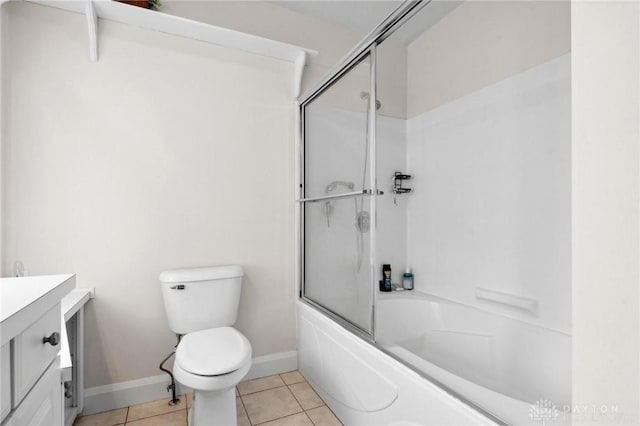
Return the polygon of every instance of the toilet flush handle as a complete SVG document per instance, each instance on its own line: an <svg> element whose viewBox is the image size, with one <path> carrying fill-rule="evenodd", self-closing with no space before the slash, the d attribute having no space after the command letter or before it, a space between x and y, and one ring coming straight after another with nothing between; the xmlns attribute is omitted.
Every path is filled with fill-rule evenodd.
<svg viewBox="0 0 640 426"><path fill-rule="evenodd" d="M170 287L170 289L177 290L183 290L187 287L184 286L186 285L180 284L178 285L177 285Z"/></svg>

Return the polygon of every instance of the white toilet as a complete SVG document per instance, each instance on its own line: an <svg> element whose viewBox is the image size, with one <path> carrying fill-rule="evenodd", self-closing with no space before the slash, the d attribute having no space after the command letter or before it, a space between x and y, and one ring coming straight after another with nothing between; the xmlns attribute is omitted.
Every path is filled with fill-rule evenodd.
<svg viewBox="0 0 640 426"><path fill-rule="evenodd" d="M189 415L189 426L201 426L236 425L235 387L249 371L251 364L251 345L245 336L231 326L236 322L243 274L242 268L238 266L220 266L214 267L174 270L162 272L159 276L169 325L172 331L183 336L176 350L173 372L177 382L194 389L194 402Z"/></svg>

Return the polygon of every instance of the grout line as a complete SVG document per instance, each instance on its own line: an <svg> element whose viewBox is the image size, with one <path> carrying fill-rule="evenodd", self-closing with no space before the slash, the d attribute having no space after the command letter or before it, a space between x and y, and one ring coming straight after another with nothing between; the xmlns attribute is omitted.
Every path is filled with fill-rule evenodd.
<svg viewBox="0 0 640 426"><path fill-rule="evenodd" d="M308 418L312 425L316 426L316 424L307 413L307 411L305 411L306 416L307 414L307 418Z"/></svg>
<svg viewBox="0 0 640 426"><path fill-rule="evenodd" d="M261 423L255 423L257 424L252 423L251 419L249 416L248 411L244 410L247 412L247 418L249 418L249 421L252 426L262 425L262 424L281 419L302 413L306 413L304 409L288 386L286 385L284 386L279 386L278 388L284 387L288 388L287 389L292 395L298 404L301 409L301 411L272 419L266 421ZM243 407L244 405L244 401L242 401L243 403ZM272 388L272 389L276 389L277 388Z"/></svg>
<svg viewBox="0 0 640 426"><path fill-rule="evenodd" d="M287 388L303 411L304 412L306 411L296 396L294 392L290 389L289 385L287 385Z"/></svg>
<svg viewBox="0 0 640 426"><path fill-rule="evenodd" d="M132 422L159 416L170 414L184 410L186 410L186 401L185 403L185 407L165 412L149 415L132 420L130 421ZM128 416L130 407L126 407L128 408L126 424L127 423L129 422ZM156 400L154 401L149 401L151 402L162 401L160 400Z"/></svg>
<svg viewBox="0 0 640 426"><path fill-rule="evenodd" d="M344 426L344 425L340 419L333 411L329 406L325 404L325 405L338 421L340 424Z"/></svg>
<svg viewBox="0 0 640 426"><path fill-rule="evenodd" d="M303 382L306 382L306 380L302 374L302 373L299 372L299 370L293 370L293 371L282 373L279 374L279 375L282 380L287 386ZM292 373L297 371L299 373L302 378L302 380L298 382L290 383L286 383L283 377L282 378L282 374Z"/></svg>
<svg viewBox="0 0 640 426"><path fill-rule="evenodd" d="M237 398L239 398L242 406L244 410L245 414L250 425L253 425L253 423L252 423L247 410L245 406L244 402L241 395L238 395ZM236 412L236 416L237 418L237 414Z"/></svg>
<svg viewBox="0 0 640 426"><path fill-rule="evenodd" d="M311 423L311 424L315 426L315 422L313 422L313 421L307 413L307 412L305 409L304 413L307 418Z"/></svg>
<svg viewBox="0 0 640 426"><path fill-rule="evenodd" d="M287 383L286 382L282 376L282 374L286 374L287 373L282 373L278 375L280 376L280 378L287 386L299 383L306 381L304 378L300 381L299 382ZM286 372L289 373L291 372Z"/></svg>
<svg viewBox="0 0 640 426"><path fill-rule="evenodd" d="M238 396L242 397L250 395L257 393L266 391L283 387L287 387L289 385L283 384L285 385L279 385L274 387L261 390L247 393L245 394L241 394Z"/></svg>
<svg viewBox="0 0 640 426"><path fill-rule="evenodd" d="M141 417L141 418L125 422L125 426L129 424L132 422L136 422L156 417L164 416L180 412L181 411L187 411L183 409L178 409L180 410L169 411L171 412L160 413L145 417Z"/></svg>
<svg viewBox="0 0 640 426"><path fill-rule="evenodd" d="M326 403L309 383L305 381L309 387L314 393L322 403L321 405L314 407L309 408L309 410L317 408L322 407L320 406L326 405ZM305 409L297 398L295 394L290 388L290 386L295 385L302 383L303 382L297 382L299 383L294 383L290 385L286 385L288 386L290 391L298 402L305 412L308 411L307 409Z"/></svg>
<svg viewBox="0 0 640 426"><path fill-rule="evenodd" d="M264 422L256 424L252 424L252 426L256 426L263 425L270 422L283 419L294 416L299 414L304 413L307 418L311 421L311 420L308 416L304 410L303 411L287 415L270 420L268 420Z"/></svg>

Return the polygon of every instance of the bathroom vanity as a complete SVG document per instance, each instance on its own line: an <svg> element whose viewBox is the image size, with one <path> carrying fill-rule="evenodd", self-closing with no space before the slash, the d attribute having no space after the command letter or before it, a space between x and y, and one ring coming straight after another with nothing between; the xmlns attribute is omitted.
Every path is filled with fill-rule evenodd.
<svg viewBox="0 0 640 426"><path fill-rule="evenodd" d="M2 426L31 425L64 425L63 371L60 360L65 358L60 349L68 345L62 310L62 300L75 288L75 275L54 275L0 279L0 419Z"/></svg>

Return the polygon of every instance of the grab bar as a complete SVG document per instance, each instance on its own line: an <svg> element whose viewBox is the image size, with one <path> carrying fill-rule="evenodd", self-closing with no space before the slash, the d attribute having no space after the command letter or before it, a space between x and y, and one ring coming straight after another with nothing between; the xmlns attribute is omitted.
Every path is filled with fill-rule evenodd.
<svg viewBox="0 0 640 426"><path fill-rule="evenodd" d="M313 202L326 201L335 199L348 198L362 196L368 196L383 195L384 193L383 191L376 189L373 190L369 189L364 190L351 192L333 195L327 195L316 197L305 198L296 200L296 202L302 203L303 202Z"/></svg>

